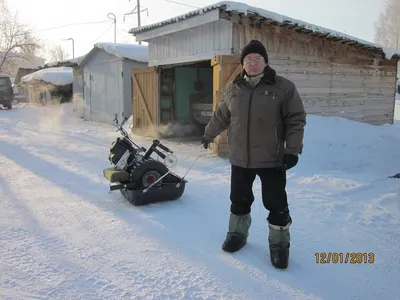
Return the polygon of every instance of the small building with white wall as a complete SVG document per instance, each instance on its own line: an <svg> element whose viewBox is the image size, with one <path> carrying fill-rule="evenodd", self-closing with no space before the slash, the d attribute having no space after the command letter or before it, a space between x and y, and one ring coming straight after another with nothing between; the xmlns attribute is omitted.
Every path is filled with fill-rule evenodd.
<svg viewBox="0 0 400 300"><path fill-rule="evenodd" d="M112 123L116 113L120 119L122 114L127 117L132 116L132 104L133 100L132 91L131 70L138 68L148 67L148 50L147 45L112 43L97 43L79 64L80 69L83 75L83 101L85 108L84 116L85 120L106 123Z"/></svg>

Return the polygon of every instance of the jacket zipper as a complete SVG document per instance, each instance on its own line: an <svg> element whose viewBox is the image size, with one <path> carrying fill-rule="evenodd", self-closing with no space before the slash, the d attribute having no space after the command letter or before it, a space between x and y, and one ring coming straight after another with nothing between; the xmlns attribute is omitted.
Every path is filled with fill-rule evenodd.
<svg viewBox="0 0 400 300"><path fill-rule="evenodd" d="M279 154L280 143L278 137L277 127L275 126L274 125L275 135L276 149L276 153Z"/></svg>
<svg viewBox="0 0 400 300"><path fill-rule="evenodd" d="M250 97L249 102L248 114L247 127L247 158L246 167L248 167L250 162L250 128L251 106L252 102L253 94L254 89L251 89Z"/></svg>

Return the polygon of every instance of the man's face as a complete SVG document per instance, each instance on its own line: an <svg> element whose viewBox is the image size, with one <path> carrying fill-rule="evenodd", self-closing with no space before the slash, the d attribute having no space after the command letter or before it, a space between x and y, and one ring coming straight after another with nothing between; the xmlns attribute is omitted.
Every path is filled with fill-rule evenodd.
<svg viewBox="0 0 400 300"><path fill-rule="evenodd" d="M248 75L251 76L256 76L260 74L265 70L266 64L264 58L259 54L255 53L251 53L247 55L246 55L243 61L243 67Z"/></svg>

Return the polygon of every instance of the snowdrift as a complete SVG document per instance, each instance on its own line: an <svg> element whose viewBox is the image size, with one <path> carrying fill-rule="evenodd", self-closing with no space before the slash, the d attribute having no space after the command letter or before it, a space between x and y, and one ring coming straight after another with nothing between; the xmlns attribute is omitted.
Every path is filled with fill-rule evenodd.
<svg viewBox="0 0 400 300"><path fill-rule="evenodd" d="M50 68L42 69L30 74L26 75L21 78L21 82L25 83L33 81L43 81L54 85L61 86L71 84L73 83L73 69L70 67L52 67Z"/></svg>
<svg viewBox="0 0 400 300"><path fill-rule="evenodd" d="M110 54L112 54L120 58L127 58L135 61L142 62L148 62L148 46L146 45L129 44L115 43L96 43L94 46L104 50Z"/></svg>

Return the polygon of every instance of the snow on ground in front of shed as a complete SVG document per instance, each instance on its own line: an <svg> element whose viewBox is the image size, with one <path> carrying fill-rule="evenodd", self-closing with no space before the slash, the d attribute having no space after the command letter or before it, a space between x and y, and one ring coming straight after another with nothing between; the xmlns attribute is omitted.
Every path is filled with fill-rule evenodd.
<svg viewBox="0 0 400 300"><path fill-rule="evenodd" d="M394 115L395 120L400 120L400 94L396 93L396 97L395 110L395 117ZM400 125L400 122L397 123L395 123Z"/></svg>
<svg viewBox="0 0 400 300"><path fill-rule="evenodd" d="M109 192L107 183L102 175L102 169L110 166L107 159L111 143L119 135L111 125L89 122L73 117L68 105L53 107L38 107L26 103L16 105L15 109L0 111L0 298L9 299L281 299L399 299L400 260L398 252L400 245L400 219L398 189L400 180L386 177L400 171L400 128L396 126L373 126L336 118L309 116L304 141L305 147L298 166L288 171L287 189L293 221L290 266L286 271L275 270L269 263L267 213L262 204L259 178L254 183L255 201L252 210L253 221L247 245L240 252L233 254L222 253L221 246L228 228L230 169L229 162L199 147L199 142L176 142L161 140L165 145L174 151L179 161L173 171L182 176L197 157L203 154L187 177L188 182L184 195L177 201L134 208L116 192ZM337 263L317 264L315 254L322 253L361 253L359 259L365 259L363 253L374 253L373 261L365 263ZM135 142L147 148L151 143L151 139L135 136Z"/></svg>
<svg viewBox="0 0 400 300"><path fill-rule="evenodd" d="M131 44L113 43L98 43L94 46L102 49L111 54L121 58L127 58L135 61L142 62L148 62L148 46L146 45Z"/></svg>
<svg viewBox="0 0 400 300"><path fill-rule="evenodd" d="M36 80L40 80L56 85L60 86L65 85L72 84L73 80L73 69L70 67L53 67L39 70L33 73L26 75L21 78L21 82L26 83Z"/></svg>

